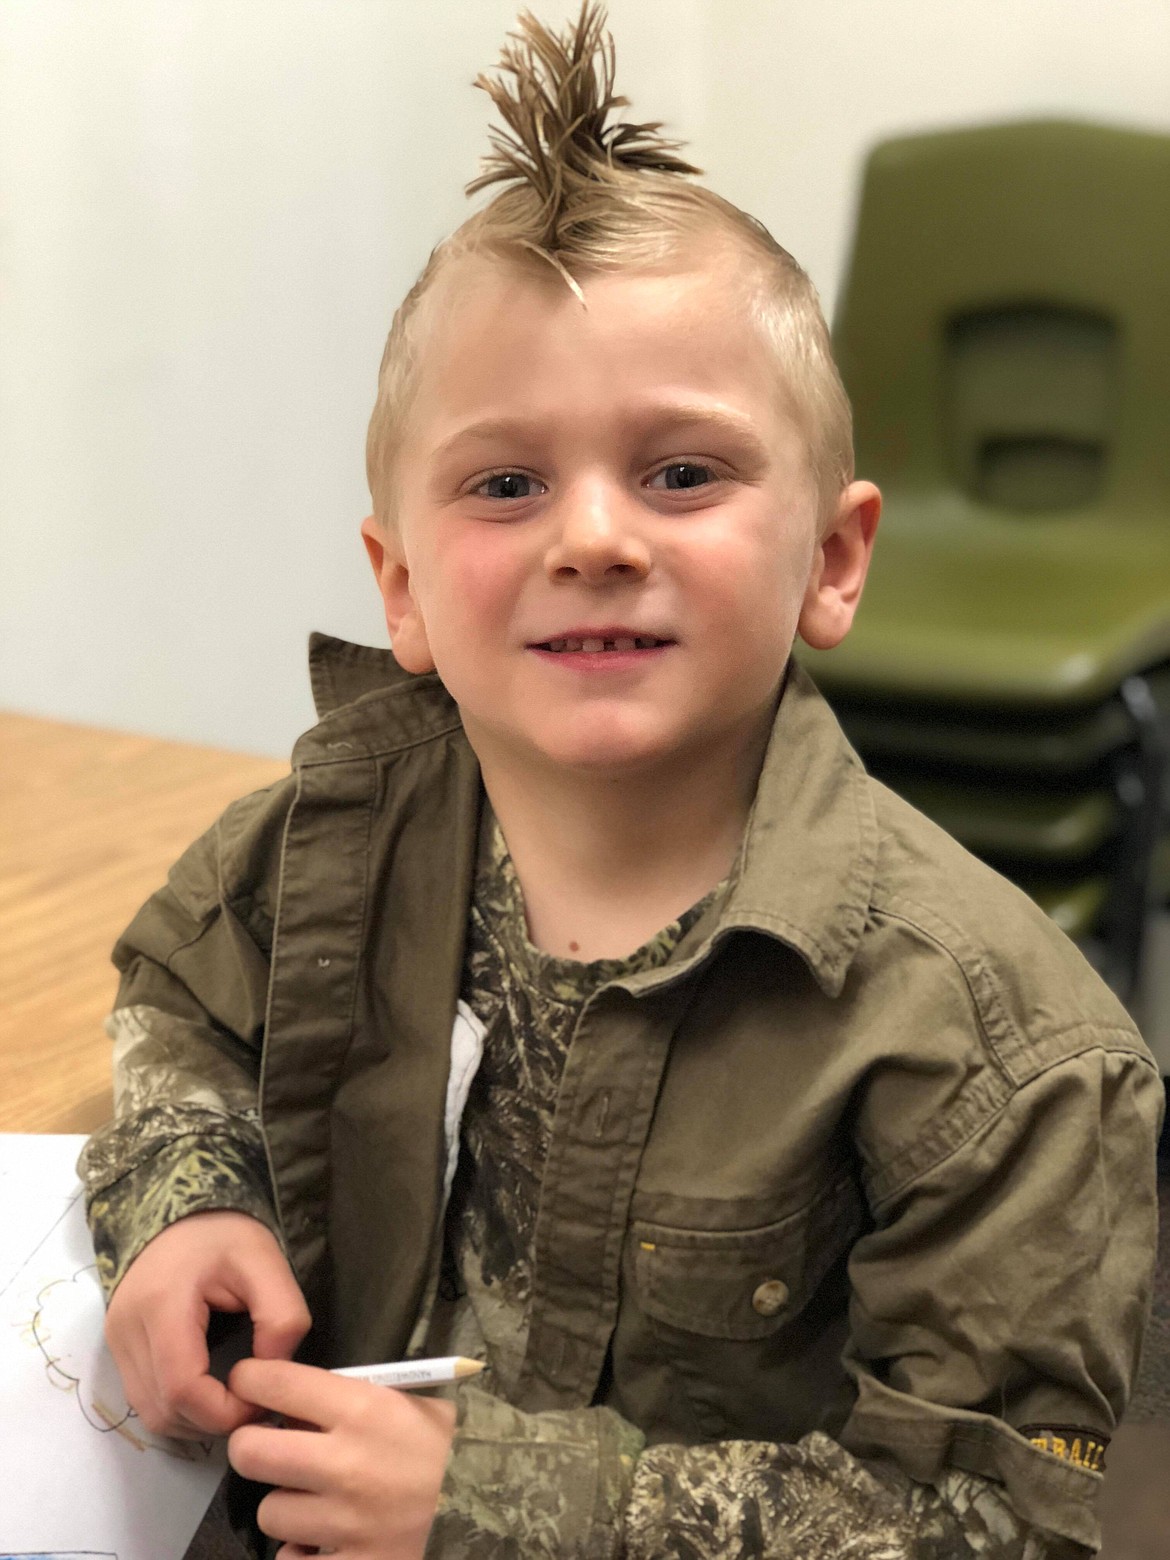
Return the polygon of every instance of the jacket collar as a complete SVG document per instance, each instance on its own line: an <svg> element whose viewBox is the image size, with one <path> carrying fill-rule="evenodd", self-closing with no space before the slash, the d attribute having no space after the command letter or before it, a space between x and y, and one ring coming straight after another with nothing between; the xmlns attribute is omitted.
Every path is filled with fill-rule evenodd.
<svg viewBox="0 0 1170 1560"><path fill-rule="evenodd" d="M334 763L398 751L461 729L458 709L436 674L417 676L401 669L390 650L357 645L320 633L312 633L309 642L310 681L319 723L299 738L291 754L294 769L313 764Z"/></svg>
<svg viewBox="0 0 1170 1560"><path fill-rule="evenodd" d="M876 869L878 834L868 776L808 674L793 661L778 708L734 879L713 934L737 927L776 936L801 956L826 994L838 995L866 925ZM393 752L439 736L462 732L457 707L436 675L417 676L401 670L390 650L354 645L320 633L310 638L310 676L320 724L297 741L293 765L337 762Z"/></svg>
<svg viewBox="0 0 1170 1560"><path fill-rule="evenodd" d="M770 933L792 946L802 956L825 993L838 995L867 923L877 865L878 831L869 778L830 709L805 670L792 661L767 748L735 878L720 920L720 931L732 925Z"/></svg>
<svg viewBox="0 0 1170 1560"><path fill-rule="evenodd" d="M410 682L412 676L400 667L389 648L378 648L355 644L315 631L309 637L309 668L311 687L317 715L322 719L369 693Z"/></svg>

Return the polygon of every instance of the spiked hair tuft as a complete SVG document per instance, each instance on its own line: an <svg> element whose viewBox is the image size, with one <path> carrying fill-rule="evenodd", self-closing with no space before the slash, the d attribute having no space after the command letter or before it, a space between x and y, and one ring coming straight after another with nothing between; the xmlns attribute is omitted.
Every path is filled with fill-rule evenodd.
<svg viewBox="0 0 1170 1560"><path fill-rule="evenodd" d="M494 127L488 131L493 150L483 160L483 172L466 186L469 195L498 182L528 185L539 199L543 228L533 242L553 252L573 233L573 195L588 194L596 184L620 185L620 174L647 171L687 175L702 171L676 154L683 143L663 138L661 121L606 123L613 111L630 106L627 98L614 93L615 51L612 37L604 31L605 12L591 0L562 38L550 32L527 10L518 19L519 30L503 47L496 77L481 72L474 84L488 93L510 133Z"/></svg>

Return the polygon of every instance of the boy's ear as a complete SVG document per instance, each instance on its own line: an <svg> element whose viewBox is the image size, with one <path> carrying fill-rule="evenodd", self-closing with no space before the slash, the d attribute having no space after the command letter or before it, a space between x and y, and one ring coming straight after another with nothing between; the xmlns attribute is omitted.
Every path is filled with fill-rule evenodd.
<svg viewBox="0 0 1170 1560"><path fill-rule="evenodd" d="M384 529L374 515L365 518L361 525L361 533L375 576L383 603L393 654L404 670L414 673L425 673L435 670L423 619L411 590L409 570L398 537Z"/></svg>
<svg viewBox="0 0 1170 1560"><path fill-rule="evenodd" d="M854 481L843 490L832 520L818 541L797 627L798 634L812 649L830 649L840 643L848 632L858 606L869 565L881 507L880 491L869 481Z"/></svg>

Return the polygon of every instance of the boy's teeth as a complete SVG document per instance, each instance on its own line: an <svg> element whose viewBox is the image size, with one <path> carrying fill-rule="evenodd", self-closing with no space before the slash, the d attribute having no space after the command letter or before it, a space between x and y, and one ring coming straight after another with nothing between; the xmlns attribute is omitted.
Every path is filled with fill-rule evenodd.
<svg viewBox="0 0 1170 1560"><path fill-rule="evenodd" d="M568 638L554 639L546 642L548 650L559 653L572 652L599 653L603 651L630 652L636 649L649 649L658 645L662 642L652 636L622 636L611 639L593 638Z"/></svg>

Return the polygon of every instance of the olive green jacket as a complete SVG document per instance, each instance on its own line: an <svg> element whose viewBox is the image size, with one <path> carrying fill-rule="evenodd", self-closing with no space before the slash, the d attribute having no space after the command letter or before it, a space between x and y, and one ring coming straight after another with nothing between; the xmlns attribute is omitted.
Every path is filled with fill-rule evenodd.
<svg viewBox="0 0 1170 1560"><path fill-rule="evenodd" d="M729 1439L792 1443L814 1431L926 1483L955 1467L998 1480L1025 1521L1093 1547L1101 1452L1128 1398L1149 1301L1156 1235L1155 1148L1163 1092L1157 1071L1125 1012L1064 936L1022 895L866 774L806 675L794 668L779 708L738 868L719 910L688 931L670 965L606 984L586 1002L564 1069L537 1226L529 1346L514 1407L529 1412L607 1404L654 1442ZM315 1319L304 1357L329 1365L391 1359L403 1354L434 1277L441 1239L445 1095L481 804L480 776L454 705L436 678L404 675L389 654L315 636L310 664L321 723L296 744L291 778L239 802L183 856L118 944L119 1006L171 1013L257 1090L277 1223ZM165 1148L166 1104L155 1100L141 1111L142 1158ZM218 1124L212 1109L195 1129L204 1161L214 1164Z"/></svg>

